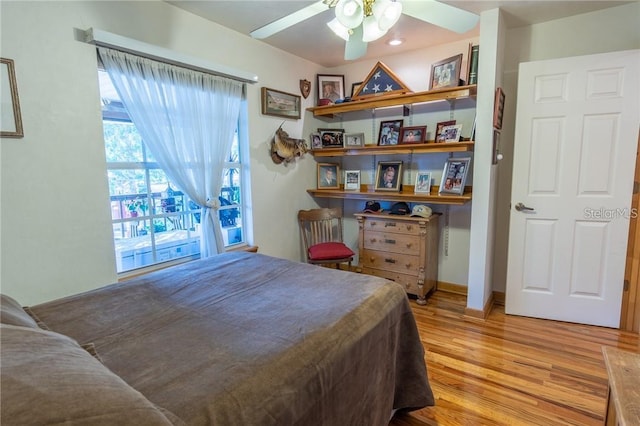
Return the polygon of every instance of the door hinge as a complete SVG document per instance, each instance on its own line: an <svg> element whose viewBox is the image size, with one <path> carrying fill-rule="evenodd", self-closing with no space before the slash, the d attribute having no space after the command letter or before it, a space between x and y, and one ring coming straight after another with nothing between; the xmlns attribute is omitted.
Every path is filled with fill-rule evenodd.
<svg viewBox="0 0 640 426"><path fill-rule="evenodd" d="M634 181L633 188L633 194L638 194L640 191L640 182Z"/></svg>
<svg viewBox="0 0 640 426"><path fill-rule="evenodd" d="M624 291L629 291L629 280L625 279L624 281L623 290Z"/></svg>

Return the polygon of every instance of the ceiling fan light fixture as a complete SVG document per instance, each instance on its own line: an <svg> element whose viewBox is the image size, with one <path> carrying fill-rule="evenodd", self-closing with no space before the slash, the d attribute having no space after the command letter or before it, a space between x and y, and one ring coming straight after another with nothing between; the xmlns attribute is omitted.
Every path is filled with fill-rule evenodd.
<svg viewBox="0 0 640 426"><path fill-rule="evenodd" d="M386 34L387 30L380 27L377 20L376 20L375 16L371 15L366 17L363 21L363 35L362 40L365 42L369 42L374 41L380 38Z"/></svg>
<svg viewBox="0 0 640 426"><path fill-rule="evenodd" d="M335 11L336 19L345 27L349 29L354 28L361 24L364 17L364 11L363 0L339 0L336 6Z"/></svg>
<svg viewBox="0 0 640 426"><path fill-rule="evenodd" d="M333 20L327 23L327 26L338 36L346 41L348 41L350 37L350 33L348 28L341 24L339 20L335 17Z"/></svg>
<svg viewBox="0 0 640 426"><path fill-rule="evenodd" d="M395 25L399 19L402 13L402 5L399 1L385 0L377 0L372 4L373 15L375 16L381 30L386 31Z"/></svg>

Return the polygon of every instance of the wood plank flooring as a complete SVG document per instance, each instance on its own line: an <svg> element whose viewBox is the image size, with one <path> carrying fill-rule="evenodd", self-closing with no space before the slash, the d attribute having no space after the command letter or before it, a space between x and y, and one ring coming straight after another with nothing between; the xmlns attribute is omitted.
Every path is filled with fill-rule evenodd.
<svg viewBox="0 0 640 426"><path fill-rule="evenodd" d="M604 418L607 394L607 377L601 347L605 345L640 353L640 335L613 329L506 315L502 306L496 306L486 320L464 317L466 296L436 291L427 301L427 306L418 306L413 299L411 304L425 349L429 379L436 399L436 405L406 414L396 415L389 426L458 425L545 425L601 425Z"/></svg>

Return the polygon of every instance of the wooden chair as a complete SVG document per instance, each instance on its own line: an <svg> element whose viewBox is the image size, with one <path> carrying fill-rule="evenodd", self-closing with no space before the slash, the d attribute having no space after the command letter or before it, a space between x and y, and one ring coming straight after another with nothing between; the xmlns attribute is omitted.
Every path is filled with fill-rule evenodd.
<svg viewBox="0 0 640 426"><path fill-rule="evenodd" d="M313 264L335 264L337 269L340 269L340 263L348 262L349 270L355 253L343 243L343 235L342 212L340 208L318 208L320 209L302 210L298 212L298 219L307 262Z"/></svg>

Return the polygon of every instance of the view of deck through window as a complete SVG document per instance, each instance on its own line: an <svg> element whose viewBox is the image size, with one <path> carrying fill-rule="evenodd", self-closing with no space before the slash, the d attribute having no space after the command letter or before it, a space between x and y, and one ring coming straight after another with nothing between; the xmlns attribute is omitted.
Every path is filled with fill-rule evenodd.
<svg viewBox="0 0 640 426"><path fill-rule="evenodd" d="M118 273L179 258L198 258L200 253L200 208L169 179L148 150L118 97L106 72L99 70L103 117L103 125L110 195L110 204L117 268ZM219 215L225 247L246 242L243 232L240 148L237 133L223 174L223 185L219 198L220 205Z"/></svg>

